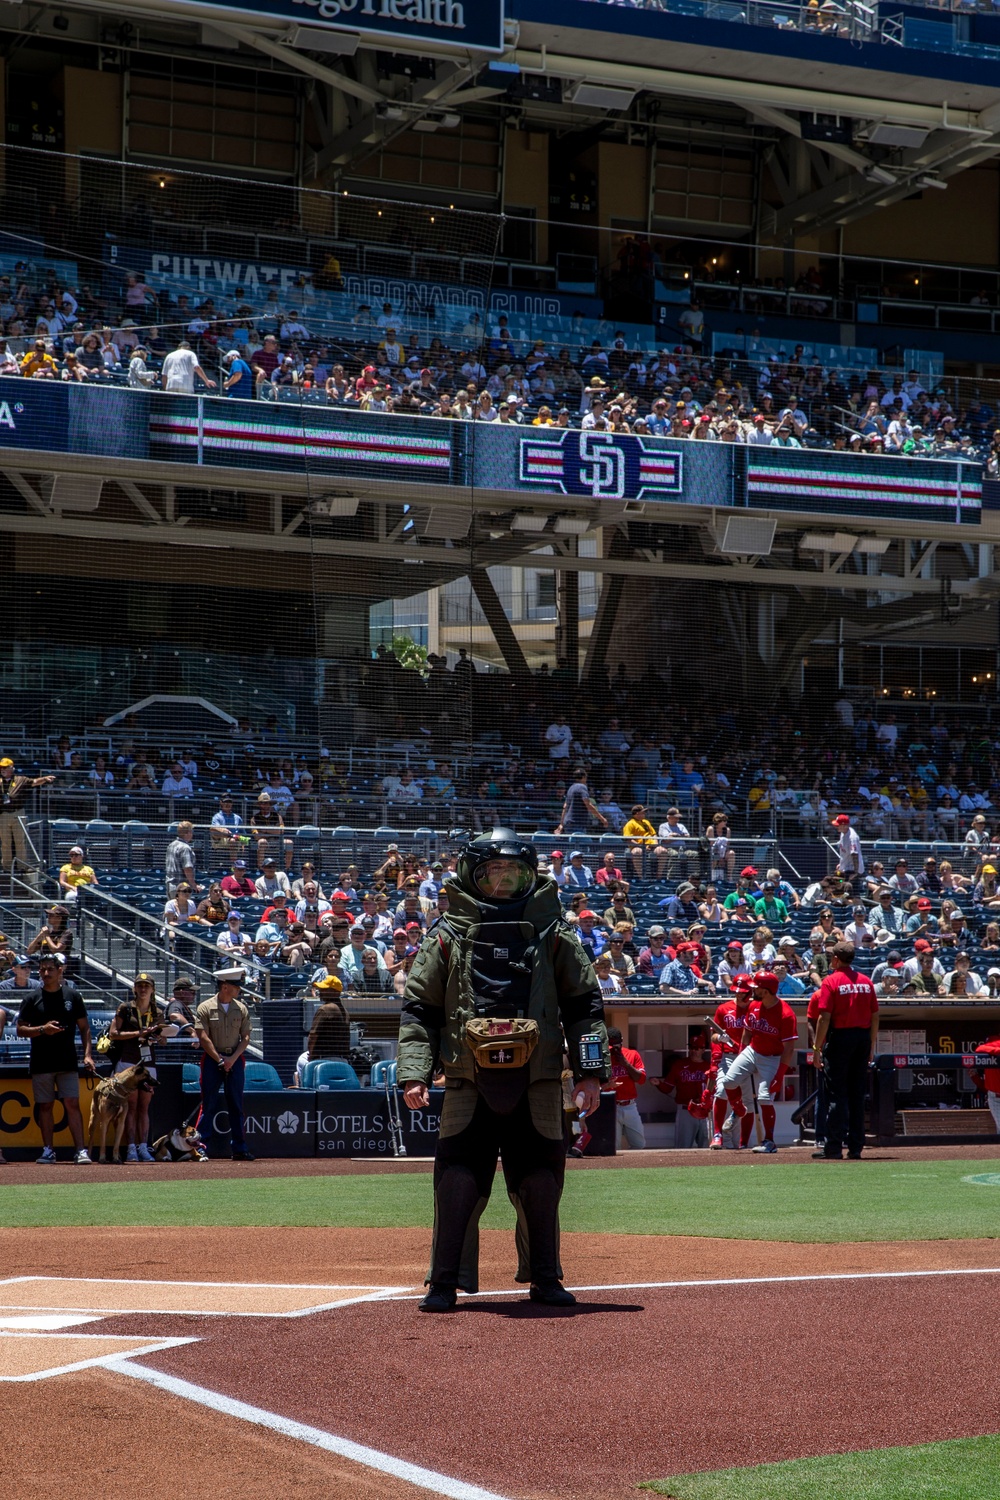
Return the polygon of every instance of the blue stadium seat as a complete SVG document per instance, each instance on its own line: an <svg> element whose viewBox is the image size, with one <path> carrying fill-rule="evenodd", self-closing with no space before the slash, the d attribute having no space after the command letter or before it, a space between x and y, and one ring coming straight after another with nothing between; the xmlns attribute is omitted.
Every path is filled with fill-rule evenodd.
<svg viewBox="0 0 1000 1500"><path fill-rule="evenodd" d="M284 1086L278 1073L272 1065L255 1060L248 1060L246 1065L245 1080L245 1091L250 1092L279 1092L283 1090Z"/></svg>
<svg viewBox="0 0 1000 1500"><path fill-rule="evenodd" d="M317 1089L360 1090L361 1086L358 1076L354 1069L345 1059L325 1059L314 1063L308 1086Z"/></svg>
<svg viewBox="0 0 1000 1500"><path fill-rule="evenodd" d="M375 1088L384 1088L388 1082L388 1087L395 1088L397 1077L397 1064L395 1060L388 1060L382 1059L373 1064L371 1072L371 1086Z"/></svg>
<svg viewBox="0 0 1000 1500"><path fill-rule="evenodd" d="M184 1093L200 1093L200 1070L199 1065L192 1062L184 1062L183 1067L183 1074L182 1089Z"/></svg>

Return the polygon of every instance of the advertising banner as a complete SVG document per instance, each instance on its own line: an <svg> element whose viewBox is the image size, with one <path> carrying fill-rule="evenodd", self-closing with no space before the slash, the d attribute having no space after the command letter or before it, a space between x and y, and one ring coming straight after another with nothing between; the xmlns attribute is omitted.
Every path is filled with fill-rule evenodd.
<svg viewBox="0 0 1000 1500"><path fill-rule="evenodd" d="M439 483L460 482L460 446L452 442L454 424L423 419L339 411L300 402L231 401L214 398L165 396L152 399L150 441L153 456L176 462L275 469L309 470L320 476L371 478L378 465L381 479Z"/></svg>
<svg viewBox="0 0 1000 1500"><path fill-rule="evenodd" d="M503 0L187 0L178 9L190 13L192 7L229 16L235 22L252 17L284 20L334 31L353 31L373 41L399 39L494 52L503 50ZM158 0L162 11L170 8L171 0Z"/></svg>
<svg viewBox="0 0 1000 1500"><path fill-rule="evenodd" d="M982 475L979 465L927 459L888 458L880 460L869 457L770 447L746 448L748 465L746 481L747 503L752 508L826 512L831 514L894 517L934 522L979 523L982 509Z"/></svg>

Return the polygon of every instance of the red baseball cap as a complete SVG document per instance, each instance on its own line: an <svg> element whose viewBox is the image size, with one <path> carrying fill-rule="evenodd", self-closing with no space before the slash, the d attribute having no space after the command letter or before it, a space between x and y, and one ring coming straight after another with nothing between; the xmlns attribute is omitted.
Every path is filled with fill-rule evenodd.
<svg viewBox="0 0 1000 1500"><path fill-rule="evenodd" d="M415 921L407 923L404 934L412 930L421 931L421 924Z"/></svg>
<svg viewBox="0 0 1000 1500"><path fill-rule="evenodd" d="M742 951L743 944L738 940L729 940L726 951L736 949Z"/></svg>
<svg viewBox="0 0 1000 1500"><path fill-rule="evenodd" d="M932 944L926 940L921 938L916 940L914 944L914 950L921 953L926 952L933 952Z"/></svg>
<svg viewBox="0 0 1000 1500"><path fill-rule="evenodd" d="M741 974L736 976L733 982L733 987L734 991L749 991L752 987L752 981L749 975L745 974Z"/></svg>
<svg viewBox="0 0 1000 1500"><path fill-rule="evenodd" d="M740 873L742 878L749 878L756 877L758 873L757 869L752 866L746 866Z"/></svg>
<svg viewBox="0 0 1000 1500"><path fill-rule="evenodd" d="M927 897L918 899L917 905L919 909L929 910L932 906L932 901Z"/></svg>
<svg viewBox="0 0 1000 1500"><path fill-rule="evenodd" d="M331 901L338 901L346 902L348 899L347 893L340 889L332 891L331 897Z"/></svg>
<svg viewBox="0 0 1000 1500"><path fill-rule="evenodd" d="M553 850L550 855L550 859L562 859L565 857L563 851L559 850Z"/></svg>
<svg viewBox="0 0 1000 1500"><path fill-rule="evenodd" d="M773 994L777 994L780 982L778 976L771 971L763 970L752 977L752 988L764 988Z"/></svg>
<svg viewBox="0 0 1000 1500"><path fill-rule="evenodd" d="M846 814L840 814L834 819L832 821L833 826L844 825L849 824L850 820L849 816Z"/></svg>
<svg viewBox="0 0 1000 1500"><path fill-rule="evenodd" d="M587 918L596 920L596 913L591 910L587 909L581 911L579 914L579 919L587 919Z"/></svg>

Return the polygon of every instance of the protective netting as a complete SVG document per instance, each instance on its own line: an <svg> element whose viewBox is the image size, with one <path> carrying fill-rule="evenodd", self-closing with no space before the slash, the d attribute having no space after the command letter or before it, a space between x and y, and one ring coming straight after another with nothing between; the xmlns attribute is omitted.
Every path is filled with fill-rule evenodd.
<svg viewBox="0 0 1000 1500"><path fill-rule="evenodd" d="M439 827L444 822L555 827L577 757L619 805L651 788L604 740L610 716L627 725L631 754L643 737L730 754L736 732L718 719L722 698L745 706L754 744L770 744L783 704L820 733L842 687L862 698L901 685L925 702L978 699L993 667L984 620L953 645L927 642L917 672L893 670L895 642L870 635L867 598L768 582L791 543L752 579L707 576L705 531L657 521L658 500L741 511L711 549L736 556L769 556L752 511L957 522L973 541L999 393L988 379L947 374L933 344L865 347L783 337L777 315L802 317L815 331L855 315L877 285L883 298L910 269L618 233L605 306L652 291L658 325L568 311L569 302L512 293L494 274L502 225L495 215L6 147L0 268L6 375L0 414L12 446L69 455L56 481L29 465L2 482L12 541L6 564L17 635L3 665L7 702L36 764L55 764L70 818L97 811L119 823L151 799L164 826L186 807L202 822L231 788L248 823L264 787L278 792L294 827ZM957 613L953 582L976 574L977 559L964 537L936 561L920 560L916 540L899 540L888 567L910 573L933 632ZM799 552L797 562L822 573L837 537ZM188 793L168 794L177 757L198 768ZM547 731L565 718L571 751L554 755ZM989 287L968 297L970 315L992 319ZM848 571L865 574L878 550L854 556ZM702 649L679 647L696 626Z"/></svg>

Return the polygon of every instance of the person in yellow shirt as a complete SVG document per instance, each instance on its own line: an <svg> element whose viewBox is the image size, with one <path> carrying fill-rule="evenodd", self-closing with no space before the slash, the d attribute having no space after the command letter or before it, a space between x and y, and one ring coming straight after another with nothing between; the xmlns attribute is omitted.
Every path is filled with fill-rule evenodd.
<svg viewBox="0 0 1000 1500"><path fill-rule="evenodd" d="M56 361L47 353L45 339L39 337L35 342L32 351L25 355L21 363L21 375L30 378L37 376L48 378L57 378L58 372Z"/></svg>
<svg viewBox="0 0 1000 1500"><path fill-rule="evenodd" d="M93 868L84 863L84 850L79 846L75 846L69 852L69 861L60 868L58 879L64 900L76 901L78 888L88 886L99 886L99 881Z"/></svg>
<svg viewBox="0 0 1000 1500"><path fill-rule="evenodd" d="M644 851L648 848L656 862L656 877L662 879L665 867L667 852L658 842L655 828L645 816L645 808L643 804L635 804L631 810L631 815L623 829L623 836L631 842L630 852L637 878L643 878Z"/></svg>

